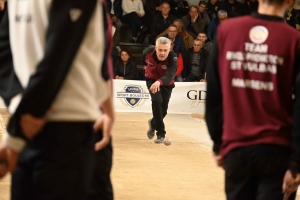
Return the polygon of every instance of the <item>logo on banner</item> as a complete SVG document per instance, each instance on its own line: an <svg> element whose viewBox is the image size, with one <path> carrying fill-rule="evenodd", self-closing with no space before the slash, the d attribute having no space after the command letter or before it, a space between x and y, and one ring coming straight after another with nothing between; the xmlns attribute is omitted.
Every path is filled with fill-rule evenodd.
<svg viewBox="0 0 300 200"><path fill-rule="evenodd" d="M141 106L145 103L147 99L150 99L150 94L145 92L141 86L137 85L126 85L122 91L118 92L117 93L117 98L119 98L121 102L124 106L129 106L132 108L136 107L137 106Z"/></svg>
<svg viewBox="0 0 300 200"><path fill-rule="evenodd" d="M199 106L201 104L205 103L206 95L206 91L202 90L191 90L187 92L187 98L191 100L192 101L190 106L191 108L195 108Z"/></svg>

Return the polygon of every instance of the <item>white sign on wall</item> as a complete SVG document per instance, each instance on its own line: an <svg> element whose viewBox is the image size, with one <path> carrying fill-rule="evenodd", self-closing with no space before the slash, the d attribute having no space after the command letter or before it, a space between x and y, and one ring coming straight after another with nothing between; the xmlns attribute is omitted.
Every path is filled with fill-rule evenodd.
<svg viewBox="0 0 300 200"><path fill-rule="evenodd" d="M114 102L115 108L117 112L139 112L150 113L152 112L151 103L151 97L148 90L146 86L146 81L118 80L113 80L114 90ZM198 114L204 114L204 106L206 95L206 83L194 82L189 83L183 82L176 82L172 94L169 104L168 113L185 114L197 113Z"/></svg>

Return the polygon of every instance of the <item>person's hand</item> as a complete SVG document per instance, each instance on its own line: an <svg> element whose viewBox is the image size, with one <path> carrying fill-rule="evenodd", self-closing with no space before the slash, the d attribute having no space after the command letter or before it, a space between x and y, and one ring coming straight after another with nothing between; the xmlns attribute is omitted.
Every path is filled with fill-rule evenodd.
<svg viewBox="0 0 300 200"><path fill-rule="evenodd" d="M196 16L192 18L192 22L196 22L196 21L198 17L198 13Z"/></svg>
<svg viewBox="0 0 300 200"><path fill-rule="evenodd" d="M205 79L201 79L200 82L206 82L206 80Z"/></svg>
<svg viewBox="0 0 300 200"><path fill-rule="evenodd" d="M176 10L178 10L178 7L173 8Z"/></svg>
<svg viewBox="0 0 300 200"><path fill-rule="evenodd" d="M140 17L141 17L141 14L138 12L135 13Z"/></svg>
<svg viewBox="0 0 300 200"><path fill-rule="evenodd" d="M291 172L290 170L287 170L284 177L283 181L282 190L283 193L290 194L296 191L298 187L298 186L300 183L300 173L296 173L296 174Z"/></svg>
<svg viewBox="0 0 300 200"><path fill-rule="evenodd" d="M104 114L95 122L94 127L94 129L95 131L102 130L103 136L102 140L96 143L95 146L95 151L99 151L108 145L108 144L110 140L112 128L114 123L114 119L113 119L106 114Z"/></svg>
<svg viewBox="0 0 300 200"><path fill-rule="evenodd" d="M124 79L124 77L119 76L118 80L119 79L125 80Z"/></svg>
<svg viewBox="0 0 300 200"><path fill-rule="evenodd" d="M157 11L161 11L161 6L157 6L156 9Z"/></svg>
<svg viewBox="0 0 300 200"><path fill-rule="evenodd" d="M115 16L113 16L112 19L113 22L116 22L118 18Z"/></svg>
<svg viewBox="0 0 300 200"><path fill-rule="evenodd" d="M186 80L186 78L183 78L184 83Z"/></svg>
<svg viewBox="0 0 300 200"><path fill-rule="evenodd" d="M6 0L0 0L0 11L5 9L5 4Z"/></svg>
<svg viewBox="0 0 300 200"><path fill-rule="evenodd" d="M150 88L150 91L154 94L159 91L160 91L160 83L161 82L157 81L153 83Z"/></svg>
<svg viewBox="0 0 300 200"><path fill-rule="evenodd" d="M222 155L218 153L214 152L213 153L213 157L217 166L224 168L224 165L223 160L224 162Z"/></svg>
<svg viewBox="0 0 300 200"><path fill-rule="evenodd" d="M16 166L19 155L19 153L6 146L5 144L1 144L0 147L0 178L2 178L9 172L13 172Z"/></svg>
<svg viewBox="0 0 300 200"><path fill-rule="evenodd" d="M21 116L21 120L20 122L21 128L25 136L29 139L31 139L42 130L46 122L47 121L43 118L38 118L34 117L30 114L25 114Z"/></svg>

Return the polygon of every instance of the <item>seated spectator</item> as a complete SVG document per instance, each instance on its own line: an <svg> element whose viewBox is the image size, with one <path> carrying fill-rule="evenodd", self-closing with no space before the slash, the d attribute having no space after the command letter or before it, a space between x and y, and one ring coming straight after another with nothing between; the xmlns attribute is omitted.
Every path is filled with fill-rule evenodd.
<svg viewBox="0 0 300 200"><path fill-rule="evenodd" d="M144 7L146 20L146 24L144 24L148 27L150 27L152 22L153 17L157 14L161 12L161 0L146 0L144 4L145 5ZM148 31L150 34L149 30Z"/></svg>
<svg viewBox="0 0 300 200"><path fill-rule="evenodd" d="M220 23L228 18L227 13L225 10L219 10L218 13L218 18L216 18L212 20L211 21L207 31L207 37L211 39L213 41L214 41L217 30L217 28Z"/></svg>
<svg viewBox="0 0 300 200"><path fill-rule="evenodd" d="M129 80L135 80L137 75L137 67L135 63L133 58L129 52L125 50L121 50L120 55L114 63L114 78L124 80L124 79Z"/></svg>
<svg viewBox="0 0 300 200"><path fill-rule="evenodd" d="M205 21L205 29L204 31L205 33L210 22L210 19L206 10L206 7L207 5L205 1L200 1L198 5L199 15L200 13L199 17L203 20Z"/></svg>
<svg viewBox="0 0 300 200"><path fill-rule="evenodd" d="M206 33L204 33L200 32L197 37L198 40L199 38L200 42L201 40L203 45L202 48L205 49L208 53L210 55L212 49L212 45L213 45L211 41L207 36Z"/></svg>
<svg viewBox="0 0 300 200"><path fill-rule="evenodd" d="M182 18L184 26L185 26L186 30L192 33L193 33L196 37L199 32L204 32L205 30L205 20L203 20L200 16L199 18L199 14L198 7L196 6L190 6L189 10L189 14L188 14Z"/></svg>
<svg viewBox="0 0 300 200"><path fill-rule="evenodd" d="M205 78L206 67L208 59L208 52L204 49L202 47L202 43L199 39L195 39L193 45L193 46L188 52L185 68L184 67L183 79L187 82L196 82L194 81L206 82Z"/></svg>
<svg viewBox="0 0 300 200"><path fill-rule="evenodd" d="M236 0L225 0L222 6L222 9L226 11L228 14L228 16L229 18L234 17L240 16L244 15L243 11L243 7L241 3Z"/></svg>
<svg viewBox="0 0 300 200"><path fill-rule="evenodd" d="M167 2L163 2L160 7L161 8L161 12L156 14L153 19L151 25L151 34L153 38L156 38L157 36L158 35L165 31L169 26L171 23L172 25L175 19L176 19L174 15L170 14L170 4Z"/></svg>
<svg viewBox="0 0 300 200"><path fill-rule="evenodd" d="M300 25L299 21L297 17L297 13L298 15L300 12L300 5L295 2L295 0L292 0L290 3L289 8L286 13L285 15L285 19L288 24L297 29L300 30L300 26L298 25Z"/></svg>
<svg viewBox="0 0 300 200"><path fill-rule="evenodd" d="M216 0L209 0L207 4L207 12L209 16L210 20L211 20L218 17L217 16L218 11L222 9L222 3L220 1Z"/></svg>
<svg viewBox="0 0 300 200"><path fill-rule="evenodd" d="M179 53L178 58L178 63L177 70L175 76L175 81L178 82L183 82L182 75L181 75L184 68L184 63L183 58L181 54L182 53ZM173 50L174 44L174 43L172 39L170 39L171 43L171 50Z"/></svg>
<svg viewBox="0 0 300 200"><path fill-rule="evenodd" d="M243 6L243 13L246 15L248 15L252 13L253 12L257 12L258 10L258 1L256 0L247 0L242 4Z"/></svg>
<svg viewBox="0 0 300 200"><path fill-rule="evenodd" d="M112 46L116 46L119 44L120 40L120 29L122 25L122 23L120 19L122 16L122 0L107 0L107 7L109 12L110 10L110 15L112 24L115 28L116 29L114 34L113 41L114 45Z"/></svg>
<svg viewBox="0 0 300 200"><path fill-rule="evenodd" d="M123 15L121 19L122 22L127 24L131 25L132 31L132 37L129 42L134 43L138 42L141 43L141 40L146 36L145 34L147 29L142 23L141 17L144 16L145 12L144 11L143 2L140 0L122 0L122 3ZM140 38L137 38L139 29L140 31L141 29L141 33L139 37Z"/></svg>
<svg viewBox="0 0 300 200"><path fill-rule="evenodd" d="M189 5L187 1L185 0L170 0L171 11L171 15L172 14L178 18L182 18L184 16L188 14L189 9Z"/></svg>
<svg viewBox="0 0 300 200"><path fill-rule="evenodd" d="M178 30L177 34L183 37L184 43L186 50L186 52L189 48L189 44L193 42L194 38L191 34L184 29L183 21L180 19L175 19L173 24L177 27L177 32ZM159 37L161 37L165 35L166 35L168 30L166 29L165 31L158 36L157 36L156 40Z"/></svg>

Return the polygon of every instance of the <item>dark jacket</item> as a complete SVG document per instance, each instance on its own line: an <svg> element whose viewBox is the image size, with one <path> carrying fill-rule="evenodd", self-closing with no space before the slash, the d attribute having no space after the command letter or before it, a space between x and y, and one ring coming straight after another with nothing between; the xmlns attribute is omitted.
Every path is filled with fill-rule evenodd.
<svg viewBox="0 0 300 200"><path fill-rule="evenodd" d="M172 51L170 51L167 59L163 61L158 61L155 50L155 46L151 46L144 49L144 50L142 54L142 63L146 66L145 75L146 80L149 79L155 81L159 81L161 86L166 86L173 85L178 63L177 59L177 55Z"/></svg>
<svg viewBox="0 0 300 200"><path fill-rule="evenodd" d="M110 15L111 17L116 16L117 18L121 18L123 13L122 6L122 0L114 0L113 6L114 10L114 14L110 13ZM107 7L109 12L111 12L112 4L111 0L107 0Z"/></svg>
<svg viewBox="0 0 300 200"><path fill-rule="evenodd" d="M168 17L165 19L162 15L161 13L157 13L153 18L151 24L151 33L154 39L155 37L167 29L169 25L173 23L176 18L175 16L169 13Z"/></svg>
<svg viewBox="0 0 300 200"><path fill-rule="evenodd" d="M124 65L124 64L120 57L118 57L116 61L115 61L113 66L114 68L114 77L118 76L116 75L124 77L124 79L131 80L136 80L137 76L137 66L135 62L134 63L134 59L131 55L126 65Z"/></svg>
<svg viewBox="0 0 300 200"><path fill-rule="evenodd" d="M203 19L199 16L196 21L197 22L191 22L191 18L189 14L185 15L187 16L182 17L182 20L187 31L191 32L197 36L199 32L203 32L205 31L205 27L207 22L206 19Z"/></svg>
<svg viewBox="0 0 300 200"><path fill-rule="evenodd" d="M144 9L146 13L153 16L154 15L158 13L160 13L160 11L158 11L157 12L156 7L159 7L164 0L146 0L145 4Z"/></svg>
<svg viewBox="0 0 300 200"><path fill-rule="evenodd" d="M218 18L214 18L210 23L207 30L207 37L211 39L213 42L215 38L214 38L216 34L217 30L217 26L218 27L220 23Z"/></svg>
<svg viewBox="0 0 300 200"><path fill-rule="evenodd" d="M235 0L234 3L229 3L229 1L228 0L224 0L226 1L224 2L222 8L223 6L223 10L227 11L229 19L231 17L235 17L239 16L244 15L244 11L243 7L241 3Z"/></svg>
<svg viewBox="0 0 300 200"><path fill-rule="evenodd" d="M202 77L200 78L203 79L205 78L206 66L208 62L208 57L209 53L203 48L201 48L200 53L200 59L199 57L200 62L199 65ZM186 64L183 72L182 77L185 78L191 73L192 66L191 65L193 58L194 50L193 46L192 48L190 48L187 55Z"/></svg>
<svg viewBox="0 0 300 200"><path fill-rule="evenodd" d="M209 0L207 4L207 10L206 10L209 16L210 20L212 20L212 19L217 17L217 15L218 11L222 9L222 3L219 1L218 1L214 4L212 4L210 0Z"/></svg>
<svg viewBox="0 0 300 200"><path fill-rule="evenodd" d="M176 35L174 43L173 51L178 55L181 53L183 58L184 60L186 56L186 51L184 41L182 36L178 35ZM163 36L166 37L168 37L168 35Z"/></svg>
<svg viewBox="0 0 300 200"><path fill-rule="evenodd" d="M178 2L175 1L177 0L171 0L170 2L171 14L175 15L176 16L181 18L181 17L186 15L187 13L188 15L189 9L189 5L187 1L185 0L182 1L183 6L181 7L180 7Z"/></svg>

